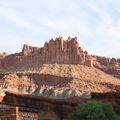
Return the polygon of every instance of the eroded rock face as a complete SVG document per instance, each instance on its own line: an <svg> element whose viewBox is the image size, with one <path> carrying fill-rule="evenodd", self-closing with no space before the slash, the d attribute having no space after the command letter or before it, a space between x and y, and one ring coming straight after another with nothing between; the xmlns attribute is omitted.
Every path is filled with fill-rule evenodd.
<svg viewBox="0 0 120 120"><path fill-rule="evenodd" d="M23 49L21 54L24 56L28 55L34 51L38 50L40 48L29 46L26 44L24 44Z"/></svg>
<svg viewBox="0 0 120 120"><path fill-rule="evenodd" d="M96 62L94 62L94 66L97 68L101 69L103 71L116 77L120 78L120 59L110 58L98 56L93 56L96 58Z"/></svg>
<svg viewBox="0 0 120 120"><path fill-rule="evenodd" d="M60 99L67 98L75 96L80 96L84 98L86 97L83 95L85 93L82 93L78 90L71 89L67 88L55 88L57 89L48 87L44 89L40 88L36 90L32 93L32 95L39 96L43 96L56 99Z"/></svg>
<svg viewBox="0 0 120 120"><path fill-rule="evenodd" d="M44 47L40 48L33 47L26 45L24 45L22 52L14 54L9 55L2 59L0 65L0 69L3 69L12 66L17 66L23 64L41 63L50 63L67 64L81 64L89 66L93 66L93 60L91 56L86 53L88 52L84 52L82 48L80 47L79 46L77 39L77 37L73 38L69 37L67 41L63 40L62 36L54 40L52 39L48 42L45 43Z"/></svg>
<svg viewBox="0 0 120 120"><path fill-rule="evenodd" d="M71 81L72 78L68 78L64 77L55 76L40 74L29 74L17 73L19 74L11 73L13 74L9 74L1 75L0 78L1 76L0 82L2 82L2 84L0 84L0 95L4 95L5 91L9 91L10 90L25 94L29 94L37 96L43 96L51 98L55 98L60 99L67 98L75 96L82 96L83 92L78 91L80 90L74 89L69 88L67 84Z"/></svg>
<svg viewBox="0 0 120 120"><path fill-rule="evenodd" d="M73 96L81 96L86 98L90 98L90 93L93 92L99 92L101 93L113 91L120 91L120 80L116 78L106 74L98 69L81 65L71 65L71 67L70 69L70 65L62 65L60 64L55 67L54 65L48 66L42 66L41 71L40 71L37 73L36 71L26 72L20 72L16 73L14 72L2 74L0 74L0 94L4 94L4 92L10 90L22 93L30 94L38 96L46 96L52 98L65 98Z"/></svg>
<svg viewBox="0 0 120 120"><path fill-rule="evenodd" d="M120 59L102 57L100 56L94 56L90 55L80 47L76 37L74 38L69 37L66 41L61 37L54 39L56 40L52 39L50 41L45 43L43 47L39 48L26 45L25 45L20 53L10 54L12 55L7 55L3 57L0 57L0 73L12 72L25 71L25 72L29 71L32 73L34 70L34 73L39 73L39 72L43 74L47 73L48 74L52 73L53 76L47 75L48 76L42 75L38 75L28 76L30 79L34 77L36 81L38 81L39 82L34 84L38 85L40 85L44 83L44 85L48 85L49 84L52 86L62 85L59 87L63 86L70 84L72 89L74 84L74 88L78 87L78 89L83 86L84 86L83 83L88 84L84 79L85 77L85 80L88 76L89 81L91 78L91 81L96 80L98 77L101 81L103 77L105 81L106 79L102 73L100 73L102 77L100 78L95 69L93 68L95 67L107 73L116 77L120 78ZM31 93L35 90L34 89L33 87L30 88L23 85L18 84L18 81L15 82L19 85L20 85L19 91L23 91L24 92L28 90L30 94ZM105 88L99 86L93 82L92 84L96 85L95 86L94 90L98 91L105 91L105 90L107 86ZM64 77L67 76L72 76L74 73L75 75L74 77L76 82L74 83L70 83L73 79ZM76 84L77 80L76 80L76 76L80 76L77 79L83 80L85 81L82 81L82 84ZM90 91L89 87L83 87L82 90L89 89L89 92ZM60 73L63 77L64 78L56 77L58 76L60 76ZM44 66L43 64L49 65L45 67ZM115 79L110 77L108 77L113 80ZM29 82L30 80L25 79L30 83ZM105 84L101 83L101 86ZM41 80L38 79L40 76ZM111 89L113 87L110 87L110 91ZM35 67L38 66L38 69ZM55 74L57 72L57 76ZM87 68L85 67L90 66ZM74 67L71 66L73 65ZM80 67L81 69L78 68ZM47 83L46 81L47 78Z"/></svg>

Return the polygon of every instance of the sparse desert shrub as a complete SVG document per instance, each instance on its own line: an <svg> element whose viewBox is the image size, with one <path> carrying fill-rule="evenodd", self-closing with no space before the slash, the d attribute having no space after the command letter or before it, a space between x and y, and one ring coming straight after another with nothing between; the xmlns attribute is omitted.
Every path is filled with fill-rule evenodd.
<svg viewBox="0 0 120 120"><path fill-rule="evenodd" d="M46 117L39 117L39 120L52 120L50 118Z"/></svg>
<svg viewBox="0 0 120 120"><path fill-rule="evenodd" d="M109 103L103 103L95 101L91 101L93 102L90 102L80 105L77 107L76 108L70 115L70 120L119 120L118 116L117 116L113 110L113 108L111 104Z"/></svg>

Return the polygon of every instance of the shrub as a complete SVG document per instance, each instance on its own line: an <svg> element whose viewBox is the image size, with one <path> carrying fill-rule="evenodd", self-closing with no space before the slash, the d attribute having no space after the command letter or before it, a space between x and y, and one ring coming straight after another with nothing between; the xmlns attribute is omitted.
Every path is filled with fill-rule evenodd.
<svg viewBox="0 0 120 120"><path fill-rule="evenodd" d="M119 119L113 110L112 105L108 103L103 103L95 101L91 101L93 102L90 102L80 105L77 107L76 107L75 111L72 112L70 116L70 119L73 120L119 120Z"/></svg>

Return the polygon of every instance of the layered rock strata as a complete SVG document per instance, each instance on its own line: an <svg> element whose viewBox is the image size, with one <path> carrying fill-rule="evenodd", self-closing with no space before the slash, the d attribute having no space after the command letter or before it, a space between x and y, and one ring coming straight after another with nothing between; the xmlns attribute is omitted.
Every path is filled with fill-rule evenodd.
<svg viewBox="0 0 120 120"><path fill-rule="evenodd" d="M93 66L93 58L85 51L79 46L77 39L77 37L73 38L69 37L68 40L65 41L62 37L60 37L53 40L52 38L50 41L45 43L44 47L39 48L35 47L27 46L29 45L24 45L22 52L14 54L9 55L4 58L0 60L0 69L3 69L12 66L17 66L23 64L42 63L50 63L67 64L81 64L89 66Z"/></svg>
<svg viewBox="0 0 120 120"><path fill-rule="evenodd" d="M120 78L120 59L112 58L103 57L99 56L94 56L94 57L96 60L96 62L94 62L94 67L95 67L107 73L108 74L112 75L112 76Z"/></svg>

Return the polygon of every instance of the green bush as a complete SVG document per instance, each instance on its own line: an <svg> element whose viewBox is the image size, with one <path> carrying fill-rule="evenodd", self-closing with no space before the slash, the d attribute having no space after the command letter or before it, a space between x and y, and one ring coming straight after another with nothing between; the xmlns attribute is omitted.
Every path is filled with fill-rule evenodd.
<svg viewBox="0 0 120 120"><path fill-rule="evenodd" d="M39 120L52 120L50 118L46 117L40 117Z"/></svg>
<svg viewBox="0 0 120 120"><path fill-rule="evenodd" d="M112 105L108 103L106 103L108 104L95 101L91 101L93 102L90 102L80 105L77 107L76 107L75 111L73 111L70 115L70 119L73 120L119 120L119 119L113 110Z"/></svg>

